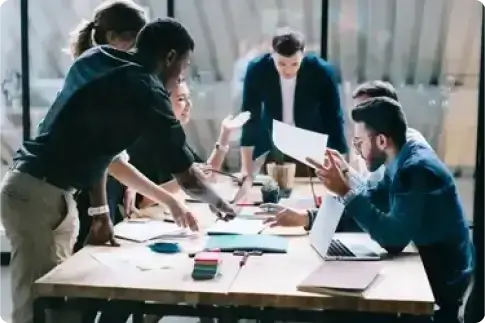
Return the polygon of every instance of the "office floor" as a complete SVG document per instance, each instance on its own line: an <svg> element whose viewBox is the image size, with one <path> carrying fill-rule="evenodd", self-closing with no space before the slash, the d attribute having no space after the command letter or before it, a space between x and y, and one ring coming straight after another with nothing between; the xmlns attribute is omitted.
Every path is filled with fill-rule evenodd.
<svg viewBox="0 0 485 323"><path fill-rule="evenodd" d="M10 283L9 285L10 269L7 267L0 267L0 316L5 322L10 322L10 314L12 306L10 296ZM474 180L469 178L463 178L457 180L459 190L463 200L466 214L468 219L471 219L473 212L473 206ZM163 323L193 323L198 322L198 319L188 318L181 318L167 317L162 320Z"/></svg>

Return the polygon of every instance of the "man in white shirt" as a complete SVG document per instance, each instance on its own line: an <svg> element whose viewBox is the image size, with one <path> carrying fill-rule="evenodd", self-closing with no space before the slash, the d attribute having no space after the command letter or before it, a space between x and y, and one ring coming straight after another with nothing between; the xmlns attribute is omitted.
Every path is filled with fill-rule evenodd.
<svg viewBox="0 0 485 323"><path fill-rule="evenodd" d="M272 40L272 53L265 54L253 60L249 63L243 87L242 110L251 112L251 118L243 128L241 142L242 173L247 174L252 167L252 159L273 148L271 137L273 119L308 130L329 135L328 146L345 154L348 148L344 132L344 122L337 82L334 71L330 64L318 57L304 52L305 42L301 33L284 28L277 31ZM306 169L297 167L297 176L307 176Z"/></svg>

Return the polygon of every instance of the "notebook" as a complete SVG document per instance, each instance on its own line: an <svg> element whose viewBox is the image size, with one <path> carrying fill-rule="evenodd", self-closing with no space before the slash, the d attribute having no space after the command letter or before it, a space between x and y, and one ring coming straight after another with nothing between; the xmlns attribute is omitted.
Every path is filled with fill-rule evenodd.
<svg viewBox="0 0 485 323"><path fill-rule="evenodd" d="M252 219L240 218L236 217L236 218L230 221L224 221L220 220L216 221L214 225L207 230L207 235L236 235L249 234L256 235L263 231L267 225L264 224L264 220L260 219Z"/></svg>
<svg viewBox="0 0 485 323"><path fill-rule="evenodd" d="M163 221L153 220L145 222L129 222L125 221L118 224L114 227L114 231L115 237L136 242L144 242L158 238L169 236L181 236L186 233L185 229L178 227L175 223L171 223Z"/></svg>
<svg viewBox="0 0 485 323"><path fill-rule="evenodd" d="M219 250L223 252L246 251L259 251L267 253L287 253L288 243L287 239L278 236L262 235L220 235L218 236L211 236L207 241L205 249L208 250Z"/></svg>
<svg viewBox="0 0 485 323"><path fill-rule="evenodd" d="M380 263L372 262L327 261L311 274L301 283L297 287L298 291L327 294L334 296L340 296L363 297L368 288L375 282L382 268Z"/></svg>

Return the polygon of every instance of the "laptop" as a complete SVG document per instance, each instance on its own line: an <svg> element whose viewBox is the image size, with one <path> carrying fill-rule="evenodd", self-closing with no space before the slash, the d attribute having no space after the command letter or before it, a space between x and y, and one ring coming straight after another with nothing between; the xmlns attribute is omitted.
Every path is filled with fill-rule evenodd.
<svg viewBox="0 0 485 323"><path fill-rule="evenodd" d="M382 260L387 253L376 244L370 243L373 241L359 243L347 241L344 239L334 237L338 225L344 211L344 205L333 196L327 195L323 201L319 209L309 236L311 245L324 260L354 261L373 260Z"/></svg>

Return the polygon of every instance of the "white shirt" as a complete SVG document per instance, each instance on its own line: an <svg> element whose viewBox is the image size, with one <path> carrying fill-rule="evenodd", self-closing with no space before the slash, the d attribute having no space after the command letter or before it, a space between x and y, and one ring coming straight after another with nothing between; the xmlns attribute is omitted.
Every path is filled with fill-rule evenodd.
<svg viewBox="0 0 485 323"><path fill-rule="evenodd" d="M294 103L296 83L296 77L289 79L285 79L280 76L280 81L282 93L282 122L287 124L294 125Z"/></svg>
<svg viewBox="0 0 485 323"><path fill-rule="evenodd" d="M130 158L129 155L126 150L125 150L113 158L113 161L120 161L120 160L125 162L129 162Z"/></svg>

